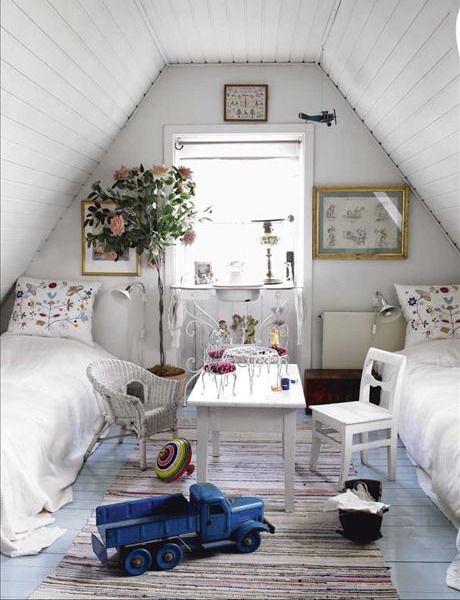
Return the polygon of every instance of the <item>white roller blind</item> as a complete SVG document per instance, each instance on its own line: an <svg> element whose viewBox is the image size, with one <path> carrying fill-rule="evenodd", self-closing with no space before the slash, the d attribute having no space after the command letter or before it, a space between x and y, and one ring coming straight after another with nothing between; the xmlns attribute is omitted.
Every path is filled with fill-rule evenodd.
<svg viewBox="0 0 460 600"><path fill-rule="evenodd" d="M300 140L281 140L268 142L262 141L258 142L252 141L228 141L222 142L182 141L183 147L178 153L179 159L185 161L199 159L254 159L277 158L298 158L300 151Z"/></svg>

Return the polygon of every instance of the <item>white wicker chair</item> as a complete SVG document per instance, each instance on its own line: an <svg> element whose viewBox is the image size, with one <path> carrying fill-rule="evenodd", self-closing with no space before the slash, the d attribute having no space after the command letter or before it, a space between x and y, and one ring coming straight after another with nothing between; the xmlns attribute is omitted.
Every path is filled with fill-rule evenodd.
<svg viewBox="0 0 460 600"><path fill-rule="evenodd" d="M111 359L91 363L88 367L86 373L94 389L104 421L102 427L94 437L85 455L85 460L89 457L95 445L100 441L117 437L122 442L127 430L136 434L138 438L140 451L140 466L142 470L146 470L146 447L147 439L154 434L167 430L172 430L175 438L177 434L177 427L176 382L156 376L138 365L124 361ZM138 398L126 393L127 384L134 380L144 383L145 398L143 402ZM110 438L101 436L113 424L121 425L121 431L119 435Z"/></svg>

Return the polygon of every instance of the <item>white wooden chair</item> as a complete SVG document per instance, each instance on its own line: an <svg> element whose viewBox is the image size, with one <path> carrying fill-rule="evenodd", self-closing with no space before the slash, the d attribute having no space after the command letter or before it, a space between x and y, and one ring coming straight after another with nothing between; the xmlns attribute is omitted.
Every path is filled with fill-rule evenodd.
<svg viewBox="0 0 460 600"><path fill-rule="evenodd" d="M341 448L341 473L339 483L342 487L348 476L353 451L360 451L362 464L368 464L368 449L386 446L388 461L388 479L395 480L398 425L401 389L406 361L405 356L373 348L370 348L365 359L360 387L359 401L312 406L312 445L310 459L310 469L315 471L322 441ZM381 407L369 402L370 387L381 386ZM372 372L375 361L383 364L382 381L375 379ZM387 430L387 437L368 441L368 432ZM331 436L334 432L340 434L341 442ZM357 434L359 441L355 442L353 436Z"/></svg>

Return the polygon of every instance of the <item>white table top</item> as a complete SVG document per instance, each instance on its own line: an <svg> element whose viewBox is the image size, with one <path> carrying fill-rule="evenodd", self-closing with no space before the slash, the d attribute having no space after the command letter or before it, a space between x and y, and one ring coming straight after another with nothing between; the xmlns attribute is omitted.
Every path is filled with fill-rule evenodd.
<svg viewBox="0 0 460 600"><path fill-rule="evenodd" d="M277 369L275 365L270 366L269 373L266 366L262 367L262 372L258 376L258 368L255 372L252 395L250 391L248 369L244 367L237 367L236 377L235 395L233 395L233 375L229 376L228 383L219 399L217 395L217 388L212 374L201 373L187 401L188 405L216 407L248 407L297 409L305 407L305 403L299 370L296 364L288 364L288 377L297 383L290 383L290 389L286 391L275 392L271 390L271 386L277 384ZM285 367L283 366L281 377L285 377ZM205 386L203 392L203 376L205 380Z"/></svg>

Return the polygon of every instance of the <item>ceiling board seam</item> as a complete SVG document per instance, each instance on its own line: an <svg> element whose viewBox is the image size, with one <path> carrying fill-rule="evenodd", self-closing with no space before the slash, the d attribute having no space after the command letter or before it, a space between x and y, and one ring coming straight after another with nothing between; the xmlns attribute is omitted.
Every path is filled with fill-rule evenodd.
<svg viewBox="0 0 460 600"><path fill-rule="evenodd" d="M35 134L43 137L49 140L54 143L58 144L70 151L80 155L80 156L97 164L97 160L93 157L88 156L66 145L61 141L51 137L11 117L3 113L1 117L7 119L20 126L30 130Z"/></svg>
<svg viewBox="0 0 460 600"><path fill-rule="evenodd" d="M139 60L139 54L138 54L128 38L112 12L107 6L105 0L99 0L100 3L104 10L120 33L121 36L123 37L126 44L131 50L132 54L135 59L137 58L137 63L139 67L147 77L150 75L150 69L147 67L144 68L144 63ZM127 4L126 0L124 0Z"/></svg>
<svg viewBox="0 0 460 600"><path fill-rule="evenodd" d="M77 115L85 121L92 127L98 130L103 134L108 137L110 137L110 135L98 125L89 120L86 116L79 112L74 108L71 105L67 104L57 96L41 85L36 81L32 79L26 74L8 61L2 57L1 60L3 62L33 84L35 86L45 92L49 96L54 99L64 107ZM7 89L4 85L2 89Z"/></svg>
<svg viewBox="0 0 460 600"><path fill-rule="evenodd" d="M460 246L455 242L431 209L408 178L402 171L391 156L389 152L386 151L382 144L371 130L366 126L367 131L376 144L378 145L387 158L396 169L408 186L414 195L425 209L438 226L449 243L460 253ZM319 63L317 66L321 71L322 76L327 78L350 108L355 114L358 119L365 125L365 121L359 115L355 107L353 107L338 85Z"/></svg>
<svg viewBox="0 0 460 600"><path fill-rule="evenodd" d="M227 0L223 0L224 4L226 17L227 39L228 45L230 52L231 58L231 62L234 63L234 54L231 42L231 25Z"/></svg>
<svg viewBox="0 0 460 600"><path fill-rule="evenodd" d="M318 54L317 59L318 63L322 61L323 53L328 39L336 21L339 10L342 4L342 0L336 0L335 6L330 13L326 27L320 42Z"/></svg>
<svg viewBox="0 0 460 600"><path fill-rule="evenodd" d="M337 80L340 81L343 73L348 65L349 62L355 51L357 46L361 39L361 37L357 35L356 40L350 52L347 57L343 62L343 67L337 75ZM362 27L363 32L367 26L377 4L378 0L374 0L371 10L369 12L366 20Z"/></svg>
<svg viewBox="0 0 460 600"><path fill-rule="evenodd" d="M10 0L33 24L47 39L63 54L83 73L94 83L96 87L100 89L102 93L106 95L108 99L112 101L119 107L120 111L124 112L126 110L121 106L119 105L117 99L111 96L103 86L91 75L75 60L39 25L14 1L16 0Z"/></svg>
<svg viewBox="0 0 460 600"><path fill-rule="evenodd" d="M366 88L361 92L361 99L365 96L367 91L374 81L378 74L386 64L410 29L415 21L428 4L428 0L425 3L422 7L415 15L407 26L404 30L402 34L399 38L397 42L392 45L391 50L385 57L383 61L375 71L374 77L368 81Z"/></svg>
<svg viewBox="0 0 460 600"><path fill-rule="evenodd" d="M95 171L100 163L110 150L114 142L111 143L106 149L103 155L101 156L90 175L80 186L77 192L71 195L71 200L63 209L61 215L47 235L45 239L40 242L36 250L28 262L24 272L25 272L35 259L35 258L41 251L48 241L50 237L64 218L67 212L76 200L78 199L87 183L93 178ZM167 64L165 64L158 74L150 84L132 113L127 118L123 126L121 127L118 136L125 129L137 110L155 85L169 68Z"/></svg>
<svg viewBox="0 0 460 600"><path fill-rule="evenodd" d="M48 192L59 193L63 196L68 196L73 197L74 195L73 193L69 193L64 191L48 188L34 184L25 183L24 181L17 181L2 177L1 177L0 181L34 189L42 190Z"/></svg>
<svg viewBox="0 0 460 600"><path fill-rule="evenodd" d="M458 204L451 206L447 207L443 207L438 209L439 212L443 212L452 211L454 209L458 209L459 205L460 204Z"/></svg>
<svg viewBox="0 0 460 600"><path fill-rule="evenodd" d="M206 0L206 4L207 12L209 16L209 22L210 22L213 41L215 52L215 56L217 56L217 63L221 62L220 61L220 52L218 44L217 45L216 32L215 25L213 13L211 9L210 2L210 0Z"/></svg>
<svg viewBox="0 0 460 600"><path fill-rule="evenodd" d="M452 173L448 174L447 174L425 182L417 184L418 188L427 186L432 184L438 181L443 180L449 179L453 177L458 177L460 173L459 172L458 170Z"/></svg>
<svg viewBox="0 0 460 600"><path fill-rule="evenodd" d="M301 8L301 0L297 0L297 6L296 15L293 26L292 33L290 40L288 54L287 53L289 63L291 62L292 52L292 47L294 39L295 39L298 26L300 18Z"/></svg>
<svg viewBox="0 0 460 600"><path fill-rule="evenodd" d="M411 113L411 118L413 118L419 111L423 109L428 105L434 100L450 86L458 80L460 79L460 75L458 73L442 87L437 90L435 94L430 96L426 101L416 107ZM395 131L400 127L400 124L392 128L391 130L387 131L381 141L387 138ZM424 128L430 125L434 121L428 121L424 123Z"/></svg>
<svg viewBox="0 0 460 600"><path fill-rule="evenodd" d="M73 184L80 184L82 180L76 180L60 175L47 171L41 170L43 169L38 169L29 165L24 164L2 157L2 161L7 163L39 173L49 176L67 181Z"/></svg>
<svg viewBox="0 0 460 600"><path fill-rule="evenodd" d="M116 84L124 90L133 103L135 102L135 98L131 95L130 90L128 85L126 89L121 81L115 75L114 71L111 70L87 44L85 41L73 27L64 17L50 0L47 0L49 5L55 12L67 27L79 41L84 48L92 55L101 66L104 71L111 77Z"/></svg>
<svg viewBox="0 0 460 600"><path fill-rule="evenodd" d="M424 48L426 44L443 25L449 19L450 14L449 12L417 50L404 65L398 73L381 92L375 102L366 111L363 115L365 119L367 115L374 107L392 84L397 80L423 48ZM433 66L419 79L417 81L407 93L411 91L429 74L439 65L446 56L452 52L452 48L449 49Z"/></svg>
<svg viewBox="0 0 460 600"><path fill-rule="evenodd" d="M360 74L363 70L369 58L380 40L397 9L400 4L400 0L398 0L381 29L377 36L376 35L372 45L369 49L367 56L365 57L360 66L353 77L350 81L344 84L348 83L348 89L350 89L358 78Z"/></svg>
<svg viewBox="0 0 460 600"><path fill-rule="evenodd" d="M399 161L399 165L401 165L412 160L421 153L426 152L427 148L423 148L410 155L410 156ZM433 145L437 145L440 144L449 138L453 136L454 136L458 137L460 129L458 127L454 132L450 133L436 141Z"/></svg>
<svg viewBox="0 0 460 600"><path fill-rule="evenodd" d="M134 0L136 8L141 15L146 24L146 26L153 40L164 63L166 64L168 61L167 57L160 43L156 33L145 10L144 6L140 0Z"/></svg>
<svg viewBox="0 0 460 600"><path fill-rule="evenodd" d="M49 119L64 129L67 129L71 133L84 140L98 149L98 151L103 151L104 147L95 142L88 141L87 139L83 137L79 131L73 129L67 125L49 115L50 114L42 110L36 106L28 102L14 93L3 87L2 92L14 97L16 99L21 103L42 114Z"/></svg>
<svg viewBox="0 0 460 600"><path fill-rule="evenodd" d="M451 113L455 111L457 114L458 110L459 104L457 104L451 108L437 117L432 121L428 123L424 123L422 127L415 132L411 134L409 138L405 139L392 148L391 147L391 152L394 152L403 146L411 141L419 135L424 132L438 121L442 119Z"/></svg>
<svg viewBox="0 0 460 600"><path fill-rule="evenodd" d="M443 162L450 159L455 156L459 155L459 151L456 151L441 159L433 163L430 163L411 173L412 176L421 171L424 171L430 169ZM455 133L458 135L458 129ZM401 163L403 161L400 161L400 165Z"/></svg>
<svg viewBox="0 0 460 600"><path fill-rule="evenodd" d="M453 54L453 49L450 48L421 76L401 97L397 102L392 104L390 108L373 125L375 127L380 123L399 105L406 100L409 95L417 89L419 85L441 65L447 57ZM372 106L372 109L379 102L391 84L382 92L382 93ZM370 109L362 116L365 118L371 109ZM407 64L398 76L399 77L406 67ZM391 82L396 81L397 77Z"/></svg>
<svg viewBox="0 0 460 600"><path fill-rule="evenodd" d="M112 52L117 55L119 62L122 62L124 65L124 69L128 72L132 69L132 64L126 60L126 57L124 53L118 51L118 44L112 45L110 36L106 36L104 31L99 27L97 23L94 19L91 11L87 11L85 4L82 0L76 0L82 9L87 15L95 27L100 33L102 37L106 40L107 45L111 48ZM144 72L147 73L147 71Z"/></svg>
<svg viewBox="0 0 460 600"><path fill-rule="evenodd" d="M40 204L44 206L54 207L59 206L61 206L60 202L53 202L55 203L32 199L32 198L25 200L26 199L16 197L9 194L8 195L2 194L2 200L9 200L30 203L35 204ZM2 204L2 209L6 208L6 206Z"/></svg>
<svg viewBox="0 0 460 600"><path fill-rule="evenodd" d="M40 150L32 148L21 142L17 142L12 140L7 137L2 136L1 140L5 143L14 145L27 151L43 157L48 160L58 163L66 167L72 168L80 171L86 175L90 174L91 170L84 169L76 165L73 165L64 161L60 159L47 154Z"/></svg>
<svg viewBox="0 0 460 600"><path fill-rule="evenodd" d="M38 60L55 74L74 90L102 113L107 119L115 124L118 124L115 120L104 112L99 105L95 103L92 99L83 93L79 88L75 86L67 79L57 70L49 63L45 61L38 55L32 50L25 45L22 41L9 31L2 25L1 29L9 35L29 53L33 55Z"/></svg>

